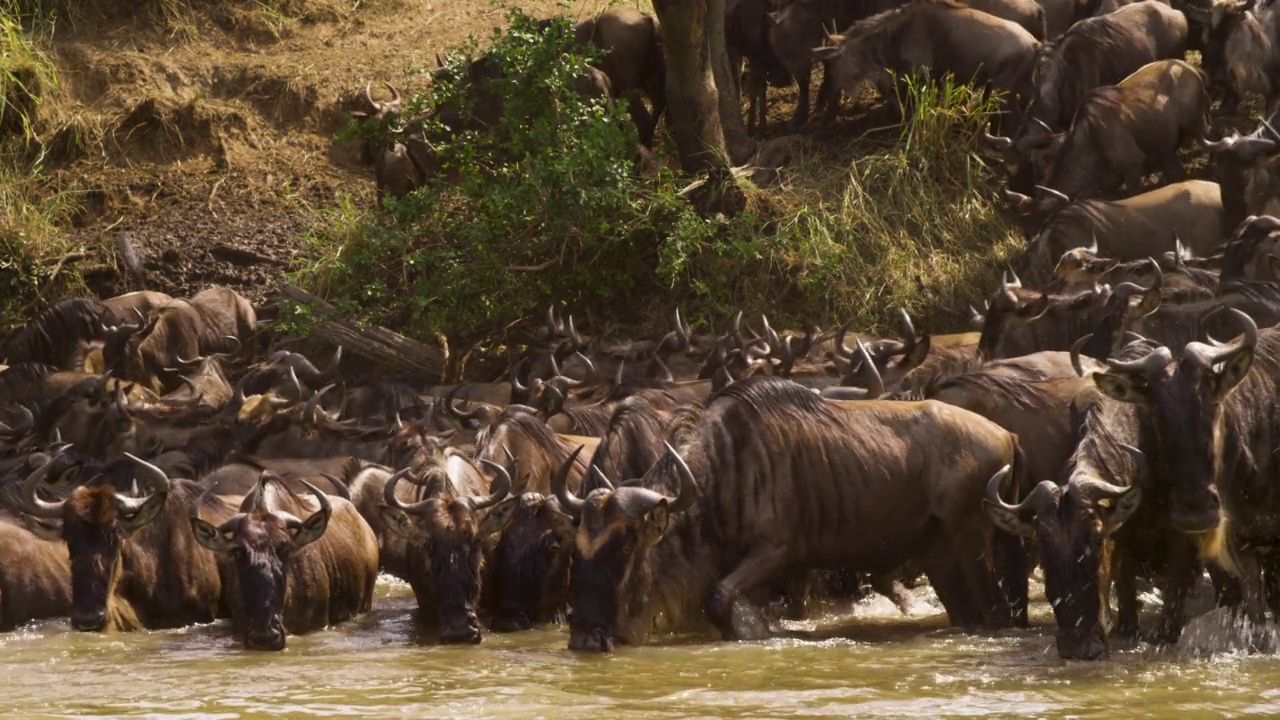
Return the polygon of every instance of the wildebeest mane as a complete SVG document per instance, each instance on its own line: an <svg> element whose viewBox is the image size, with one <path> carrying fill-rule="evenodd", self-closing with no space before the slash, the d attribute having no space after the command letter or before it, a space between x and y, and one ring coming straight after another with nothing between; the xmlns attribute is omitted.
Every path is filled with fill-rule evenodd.
<svg viewBox="0 0 1280 720"><path fill-rule="evenodd" d="M63 367L80 343L102 336L103 320L111 315L108 310L99 300L88 298L70 298L55 303L47 308L8 338L0 349L0 356L12 364L24 362L37 362Z"/></svg>
<svg viewBox="0 0 1280 720"><path fill-rule="evenodd" d="M770 420L789 421L816 419L824 421L834 421L838 418L827 402L807 388L789 380L766 376L754 376L731 384L712 395L707 402L707 408L731 401L750 410L754 414Z"/></svg>
<svg viewBox="0 0 1280 720"><path fill-rule="evenodd" d="M948 389L967 389L981 394L999 397L1003 401L1024 410L1046 407L1048 393L1034 382L1046 379L1044 373L1030 368L1020 367L1016 374L978 373L954 373L936 376L923 390L923 399L931 398Z"/></svg>
<svg viewBox="0 0 1280 720"><path fill-rule="evenodd" d="M500 415L498 421L480 430L477 434L475 444L477 448L485 447L498 428L505 425L522 434L529 439L540 452L551 458L563 459L566 454L557 437L545 423L535 415L522 409L518 410L507 408Z"/></svg>

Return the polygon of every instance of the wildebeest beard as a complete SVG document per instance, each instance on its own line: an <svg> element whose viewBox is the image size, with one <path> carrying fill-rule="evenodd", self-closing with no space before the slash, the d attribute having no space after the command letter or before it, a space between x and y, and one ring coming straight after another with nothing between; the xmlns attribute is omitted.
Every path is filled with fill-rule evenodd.
<svg viewBox="0 0 1280 720"><path fill-rule="evenodd" d="M243 540L256 535L260 542L239 542L233 554L244 616L246 648L279 650L284 647L286 633L283 620L283 609L286 601L287 585L286 566L289 559L288 548L273 546L271 535L264 527L246 528L243 524L240 535ZM254 519L264 524L275 523L275 518L259 511Z"/></svg>
<svg viewBox="0 0 1280 720"><path fill-rule="evenodd" d="M525 498L494 550L495 575L492 596L496 602L493 614L493 628L500 632L525 630L536 624L549 622L565 598L570 546L566 546L544 515L559 511L546 506L547 501L534 494L526 504Z"/></svg>
<svg viewBox="0 0 1280 720"><path fill-rule="evenodd" d="M1060 657L1091 659L1105 656L1107 630L1105 596L1110 586L1110 563L1114 541L1101 531L1101 522L1070 492L1063 494L1061 503L1037 523L1036 532L1045 578L1045 593L1052 606L1058 627L1057 642Z"/></svg>
<svg viewBox="0 0 1280 720"><path fill-rule="evenodd" d="M642 548L628 528L612 531L608 540L596 546L588 557L581 547L575 548L570 648L611 651L614 638L625 644L640 644L646 641L652 631L652 621L648 612L652 587L651 548Z"/></svg>
<svg viewBox="0 0 1280 720"><path fill-rule="evenodd" d="M430 570L435 590L442 639L455 636L461 639L474 637L477 642L480 636L474 633L476 621L476 608L482 588L481 574L483 564L482 541L473 533L460 533L454 538L437 537L430 550L431 564Z"/></svg>
<svg viewBox="0 0 1280 720"><path fill-rule="evenodd" d="M72 624L78 630L101 630L106 628L110 619L110 605L115 586L118 581L122 536L114 522L98 525L89 524L74 513L68 513L63 530L70 553L72 566ZM115 513L113 493L101 493L95 496L101 501L87 511Z"/></svg>

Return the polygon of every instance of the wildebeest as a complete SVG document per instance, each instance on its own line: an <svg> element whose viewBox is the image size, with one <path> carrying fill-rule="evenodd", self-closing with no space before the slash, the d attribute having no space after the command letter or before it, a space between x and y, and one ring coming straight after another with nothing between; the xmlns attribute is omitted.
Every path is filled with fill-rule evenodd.
<svg viewBox="0 0 1280 720"><path fill-rule="evenodd" d="M110 311L114 318L110 324L115 325L133 322L137 319L144 319L150 315L153 310L173 300L171 296L161 292L153 291L137 291L116 296L102 300L102 304Z"/></svg>
<svg viewBox="0 0 1280 720"><path fill-rule="evenodd" d="M1026 254L1027 276L1035 283L1044 280L1065 252L1078 247L1095 247L1098 254L1114 259L1135 260L1157 256L1175 249L1177 241L1197 255L1208 255L1225 240L1227 231L1223 219L1223 199L1218 183L1190 179L1117 201L1088 199L1073 201L1061 196L1035 234ZM1011 193L1010 198L1024 211L1029 211L1035 200Z"/></svg>
<svg viewBox="0 0 1280 720"><path fill-rule="evenodd" d="M186 519L189 510L198 512L203 504L205 514L224 519L232 513L216 498L201 497L205 488L188 480L170 480L163 470L130 456L150 493L135 498L98 479L75 489L68 499L52 502L41 499L37 491L51 462L33 473L24 484L23 501L28 513L50 524L46 534L65 543L70 554L73 600L71 623L74 629L87 631L168 628L215 620L222 595L222 585L215 559L197 545Z"/></svg>
<svg viewBox="0 0 1280 720"><path fill-rule="evenodd" d="M83 354L89 342L103 337L107 321L113 319L109 310L98 300L89 298L69 298L57 302L42 311L33 319L17 330L0 345L0 359L10 365L35 362L66 370L83 370Z"/></svg>
<svg viewBox="0 0 1280 720"><path fill-rule="evenodd" d="M1202 60L1211 81L1223 94L1222 111L1229 114L1235 113L1241 99L1247 94L1261 95L1269 106L1280 92L1280 11L1271 0L1260 3L1256 0L1227 0L1213 3L1208 44Z"/></svg>
<svg viewBox="0 0 1280 720"><path fill-rule="evenodd" d="M190 524L198 542L216 554L224 580L224 599L248 649L283 650L287 633L302 634L350 619L370 609L378 568L378 546L376 536L349 501L328 496L309 484L308 489L315 500L315 507L300 499L265 471L256 489L243 499L238 512L216 526L202 519L199 501L190 507Z"/></svg>
<svg viewBox="0 0 1280 720"><path fill-rule="evenodd" d="M954 625L1008 625L1010 611L990 565L990 531L979 505L987 479L1021 455L1015 437L975 414L940 403L827 402L791 381L761 377L733 383L713 396L674 449L637 482L599 487L583 500L566 492L568 463L558 471L552 485L563 508L580 519L574 544L570 649L609 651L615 642L644 643L658 618L680 626L703 608L726 639L742 637L746 632L734 617L734 603L810 567L887 572L914 558L920 559ZM674 497L664 494L673 485L679 488Z"/></svg>
<svg viewBox="0 0 1280 720"><path fill-rule="evenodd" d="M502 503L511 490L511 476L500 464L480 461L496 473L492 480L482 475L464 456L448 452L443 462L417 481L422 484L412 494L412 499L403 499L397 492L398 482L412 471L400 470L388 480L384 488L383 520L389 530L407 540L406 568L409 582L417 599L420 620L438 625L441 643L479 643L482 638L478 617L487 555L491 554L496 534L502 530L516 510L515 502Z"/></svg>
<svg viewBox="0 0 1280 720"><path fill-rule="evenodd" d="M1055 132L1067 127L1089 92L1099 87L1116 84L1143 66L1157 60L1182 57L1185 51L1188 30L1185 15L1156 0L1146 0L1120 8L1112 13L1078 21L1060 38L1042 48L1036 61L1034 74L1035 92L1027 117L1041 121Z"/></svg>
<svg viewBox="0 0 1280 720"><path fill-rule="evenodd" d="M1183 144L1201 141L1206 126L1209 100L1202 73L1182 60L1162 60L1144 66L1114 86L1099 87L1086 95L1070 129L1063 136L1048 178L1036 177L1037 181L1068 197L1081 198L1117 188L1123 182L1131 195L1141 191L1143 174L1160 170L1165 184L1182 180L1184 173L1177 151ZM1024 149L1055 143L1056 138L1046 133L1025 138L1019 143ZM1016 146L1013 140L996 138L1008 151Z"/></svg>
<svg viewBox="0 0 1280 720"><path fill-rule="evenodd" d="M665 90L666 70L661 31L658 21L654 16L629 8L613 8L594 18L580 22L574 27L575 39L579 44L592 43L604 53L597 68L608 78L609 93L614 97L627 99L629 112L637 127L640 144L652 148L656 126L665 109ZM653 109L647 109L641 99L642 95L649 100Z"/></svg>
<svg viewBox="0 0 1280 720"><path fill-rule="evenodd" d="M381 208L384 196L389 195L395 198L402 198L422 185L427 177L428 149L424 138L412 136L403 143L388 143L369 138L361 142L361 157L364 163L374 165L376 206ZM365 85L364 98L369 109L352 111L351 116L360 123L375 122L387 129L393 128L398 121L402 108L402 98L400 92L389 83L385 84L392 97L383 103L373 99L370 85Z"/></svg>
<svg viewBox="0 0 1280 720"><path fill-rule="evenodd" d="M1266 620L1260 550L1276 541L1277 508L1272 488L1278 448L1274 435L1277 421L1277 381L1280 377L1280 328L1259 329L1252 319L1236 309L1231 312L1243 334L1233 344L1189 342L1176 359L1168 348L1156 347L1144 359L1093 377L1100 390L1117 401L1138 404L1152 413L1156 452L1150 455L1154 471L1164 478L1169 490L1168 514L1174 528L1191 536L1206 557L1238 572L1243 587L1246 616L1258 625Z"/></svg>
<svg viewBox="0 0 1280 720"><path fill-rule="evenodd" d="M1084 391L1077 397L1074 451L1069 465L1058 479L1044 480L1022 501L1012 506L1000 499L996 480L988 488L986 508L998 527L1036 539L1047 595L1057 620L1057 649L1062 658L1094 660L1108 656L1108 597L1114 577L1119 613L1112 634L1127 638L1135 637L1139 629L1135 577L1139 573L1159 575L1165 600L1157 636L1164 641L1176 641L1183 625L1186 596L1201 569L1191 540L1172 529L1166 511L1167 490L1152 475L1140 446L1149 446L1153 434L1148 414L1130 404L1117 402L1095 391ZM1118 368L1139 360L1150 347L1140 342L1109 363Z"/></svg>
<svg viewBox="0 0 1280 720"><path fill-rule="evenodd" d="M839 35L832 36L830 46L813 49L813 57L826 63L836 86L846 93L855 94L862 83L868 80L884 81L888 72L903 76L916 68L928 68L937 79L950 72L961 82L972 82L1016 93L1025 87L1029 79L1039 42L1021 26L950 0L914 0L908 4L879 14L855 24Z"/></svg>
<svg viewBox="0 0 1280 720"><path fill-rule="evenodd" d="M790 84L791 76L774 51L769 39L769 13L777 10L776 0L728 0L725 5L725 42L735 80L741 81L743 60L746 62L746 81L739 91L749 99L747 130L752 133L762 133L766 131L767 102L766 93L769 86L784 87Z"/></svg>
<svg viewBox="0 0 1280 720"><path fill-rule="evenodd" d="M1249 135L1232 134L1216 141L1206 141L1205 145L1212 153L1215 179L1221 184L1224 218L1224 225L1229 228L1235 227L1251 215L1280 215L1280 160L1280 136L1273 127L1274 116Z"/></svg>
<svg viewBox="0 0 1280 720"><path fill-rule="evenodd" d="M28 529L30 523L0 511L0 632L10 631L30 621L69 615L71 608L70 568L66 547L62 543L45 540Z"/></svg>

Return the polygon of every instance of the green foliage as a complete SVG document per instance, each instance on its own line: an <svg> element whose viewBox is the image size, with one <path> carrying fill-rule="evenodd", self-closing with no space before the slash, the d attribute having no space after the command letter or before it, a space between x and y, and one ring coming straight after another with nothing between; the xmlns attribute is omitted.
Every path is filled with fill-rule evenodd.
<svg viewBox="0 0 1280 720"><path fill-rule="evenodd" d="M0 141L15 135L27 140L34 136L33 128L38 108L44 95L57 91L57 77L52 63L23 25L23 20L31 17L16 0L0 0Z"/></svg>
<svg viewBox="0 0 1280 720"><path fill-rule="evenodd" d="M649 180L633 174L634 131L616 106L572 92L573 79L585 74L592 55L573 44L568 21L558 19L544 35L520 12L512 12L509 33L495 35L488 56L506 70L489 88L505 101L506 115L484 131L465 122L490 99L459 76L476 44L456 53L425 95L409 98L400 116L349 126L340 139L389 143L431 138L427 156L440 169L424 187L378 212L359 209L348 199L321 216L311 239L320 261L297 272L297 282L326 297L348 315L422 335L439 331L463 342L491 337L554 302L590 312L594 319L623 325L656 324L678 303L689 317L719 319L738 309L765 310L782 322L834 324L850 320L866 331L890 324L895 307L906 306L929 327L936 321L958 326L962 309L1016 245L995 206L988 172L970 148L997 107L967 86L910 78L904 103L912 111L894 136L837 143L792 137L795 161L781 172L782 185L765 190L747 186L748 210L734 218L702 218L678 192L684 182L665 171Z"/></svg>
<svg viewBox="0 0 1280 720"><path fill-rule="evenodd" d="M385 213L363 218L348 206L325 220L316 239L326 259L308 275L333 301L370 319L473 337L497 330L553 301L644 313L635 300L651 295L658 248L671 227L692 223L692 211L671 190L672 177L653 187L633 177L634 138L629 122L614 103L575 92L574 85L589 73L590 49L575 46L570 23L562 17L542 33L533 19L513 11L508 33L496 35L482 64L467 66L475 44L451 56L447 72L438 73L427 94L410 99L399 119L350 127L343 137L412 143L425 133L438 171L424 187L399 201L387 199ZM492 127L478 128L495 98L502 98L503 114ZM486 83L488 63L496 63L504 72Z"/></svg>

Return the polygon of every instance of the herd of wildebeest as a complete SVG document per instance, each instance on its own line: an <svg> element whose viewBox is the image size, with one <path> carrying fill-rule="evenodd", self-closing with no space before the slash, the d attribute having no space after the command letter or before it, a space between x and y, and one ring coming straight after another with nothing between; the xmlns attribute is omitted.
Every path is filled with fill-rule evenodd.
<svg viewBox="0 0 1280 720"><path fill-rule="evenodd" d="M845 594L866 584L901 601L902 583L925 575L953 624L976 631L1027 624L1029 574L1040 566L1062 658L1106 658L1109 638L1139 634L1138 579L1158 585L1164 602L1150 639L1165 644L1179 639L1190 590L1208 571L1219 601L1259 626L1280 611L1280 458L1280 221L1269 212L1278 195L1280 134L1265 120L1252 134L1207 138L1211 103L1280 92L1280 6L1254 1L1177 9L1151 0L1115 7L1055 0L982 2L982 12L948 0L917 0L885 10L857 2L738 0L729 4L730 47L749 63L743 88L800 79L803 123L811 63L826 63L825 108L878 69L924 65L1006 89L1007 112L981 141L1009 174L1010 211L1024 222L1029 248L995 289L965 334L921 334L903 311L900 338L864 337L848 327L779 332L763 317L719 319L696 330L675 312L665 333L641 339L592 335L557 308L511 352L503 381L431 386L420 378L375 374L339 349L323 363L268 343L250 303L226 287L179 299L153 292L59 301L7 336L0 357L0 630L63 615L80 631L170 628L230 617L248 648L283 649L287 639L368 612L379 571L408 581L422 621L446 643L479 643L483 626L501 633L564 620L572 649L605 651L689 626L710 626L726 639L756 637L776 625L776 603L800 618L814 594ZM1179 150L1204 152L1216 181L1184 180ZM620 27L657 25L647 16L611 10ZM620 96L652 84L635 77L629 86L603 65ZM646 142L654 117L634 98ZM1204 71L1182 59L1188 45L1200 49Z"/></svg>

